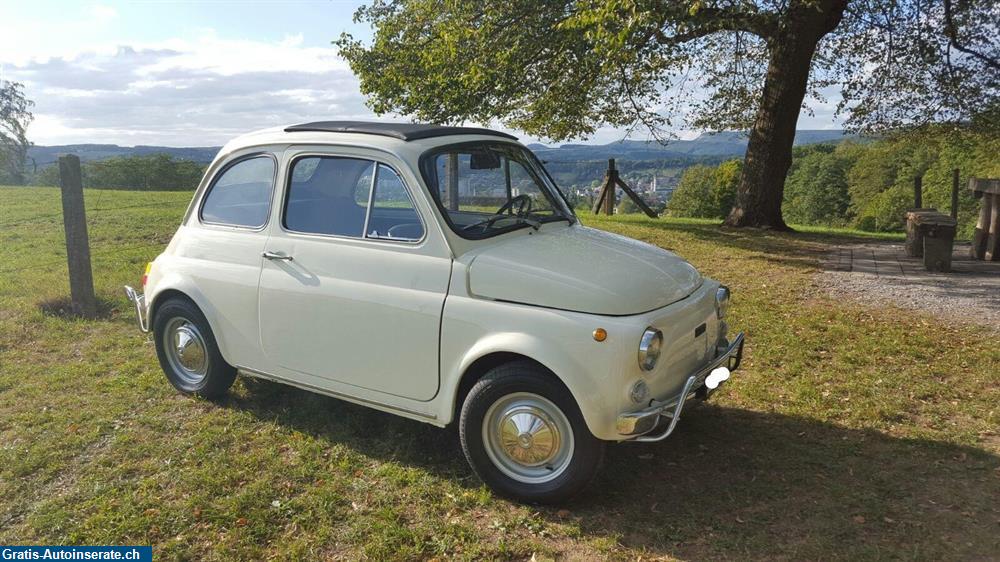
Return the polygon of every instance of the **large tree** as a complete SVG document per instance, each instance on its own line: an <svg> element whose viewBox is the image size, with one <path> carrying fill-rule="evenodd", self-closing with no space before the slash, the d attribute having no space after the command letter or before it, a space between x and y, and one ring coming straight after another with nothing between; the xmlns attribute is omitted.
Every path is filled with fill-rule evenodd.
<svg viewBox="0 0 1000 562"><path fill-rule="evenodd" d="M360 80L371 107L378 113L396 113L438 123L499 121L532 134L557 140L587 136L603 125L647 129L660 139L664 130L682 126L711 130L749 130L749 139L736 202L727 224L785 229L780 206L798 118L807 96L821 100L825 88L838 85L843 99L839 107L851 128L863 132L942 121L966 122L974 115L995 116L998 96L997 29L1000 13L996 0L502 0L378 0L356 12L355 20L373 25L375 38L366 44L344 33L336 43Z"/></svg>
<svg viewBox="0 0 1000 562"><path fill-rule="evenodd" d="M25 182L24 171L25 162L30 144L26 136L26 129L33 117L29 108L34 104L24 96L22 84L16 82L0 81L0 181L21 185Z"/></svg>

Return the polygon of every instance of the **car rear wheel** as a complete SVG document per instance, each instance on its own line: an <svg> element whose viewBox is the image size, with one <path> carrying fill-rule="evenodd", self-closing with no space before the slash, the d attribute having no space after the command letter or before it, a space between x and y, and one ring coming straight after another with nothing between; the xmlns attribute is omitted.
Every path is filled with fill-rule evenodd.
<svg viewBox="0 0 1000 562"><path fill-rule="evenodd" d="M547 371L532 362L519 361L494 368L473 386L463 406L460 421L460 436L464 452L471 466L484 482L501 495L515 500L536 503L553 503L565 501L580 492L594 478L603 457L604 442L595 438L586 426L578 407L570 392Z"/></svg>
<svg viewBox="0 0 1000 562"><path fill-rule="evenodd" d="M159 361L164 372L173 386L185 394L193 394L207 398L216 398L226 394L236 378L236 369L224 362L208 322L196 305L187 299L172 298L157 308L153 326L154 340Z"/></svg>

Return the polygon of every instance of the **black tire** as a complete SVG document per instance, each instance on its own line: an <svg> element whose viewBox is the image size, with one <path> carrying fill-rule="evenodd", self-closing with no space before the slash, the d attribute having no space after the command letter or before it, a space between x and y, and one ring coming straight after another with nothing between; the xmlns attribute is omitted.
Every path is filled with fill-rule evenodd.
<svg viewBox="0 0 1000 562"><path fill-rule="evenodd" d="M569 391L550 373L540 366L529 361L516 361L493 368L472 387L462 407L459 426L460 439L465 456L476 474L499 495L521 502L550 504L564 502L581 492L590 482L599 470L604 454L605 442L594 437L587 427L578 406ZM488 415L491 420L503 419L504 408L531 407L532 403L550 408L554 405L561 413L548 418L552 426L568 427L572 434L572 448L554 459L559 468L554 470L546 459L541 467L522 467L509 455L503 454L503 448L489 442L489 432L484 428ZM537 479L552 478L544 481L526 481L535 477L516 473L521 470L543 472ZM493 424L497 441L501 441L499 428L501 424ZM554 441L549 434L545 442L567 442L563 436ZM549 445L543 445L543 451L554 450ZM558 475L544 475L543 469L554 473ZM527 400L527 407L517 399ZM508 468L501 467L506 461Z"/></svg>
<svg viewBox="0 0 1000 562"><path fill-rule="evenodd" d="M207 320L198 307L188 299L175 297L168 300L157 308L153 323L153 337L159 362L170 383L182 393L194 395L209 399L214 399L225 395L234 382L237 372L235 368L225 362L219 350L216 340ZM199 367L194 371L185 369L180 361L178 353L167 349L166 338L168 329L173 333L184 330L185 338L197 333L196 342L201 342L203 361L197 361ZM188 358L186 362L191 363L195 360Z"/></svg>

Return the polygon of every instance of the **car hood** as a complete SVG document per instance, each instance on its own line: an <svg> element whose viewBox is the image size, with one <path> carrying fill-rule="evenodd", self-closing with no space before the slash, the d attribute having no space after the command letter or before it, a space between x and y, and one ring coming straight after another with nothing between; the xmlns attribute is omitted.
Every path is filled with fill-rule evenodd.
<svg viewBox="0 0 1000 562"><path fill-rule="evenodd" d="M577 225L561 228L552 225L530 235L515 236L475 251L469 269L469 287L472 295L498 300L604 315L626 315L642 313L671 304L688 296L702 284L702 278L696 269L677 255L652 245L621 236Z"/></svg>

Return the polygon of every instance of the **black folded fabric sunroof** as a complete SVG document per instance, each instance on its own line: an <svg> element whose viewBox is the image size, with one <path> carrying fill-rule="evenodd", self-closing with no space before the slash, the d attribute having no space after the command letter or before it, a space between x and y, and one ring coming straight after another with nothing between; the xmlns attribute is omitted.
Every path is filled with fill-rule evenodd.
<svg viewBox="0 0 1000 562"><path fill-rule="evenodd" d="M445 126L425 124L368 122L362 121L319 121L289 126L283 130L287 132L333 132L367 134L391 137L407 141L443 136L476 134L493 136L517 140L515 136L505 133L484 128Z"/></svg>

